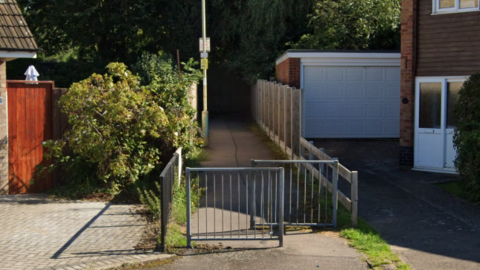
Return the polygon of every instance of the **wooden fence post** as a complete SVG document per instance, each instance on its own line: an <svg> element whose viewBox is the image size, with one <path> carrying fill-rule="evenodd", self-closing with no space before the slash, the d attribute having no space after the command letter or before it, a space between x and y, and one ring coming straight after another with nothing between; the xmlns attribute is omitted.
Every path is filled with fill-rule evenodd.
<svg viewBox="0 0 480 270"><path fill-rule="evenodd" d="M351 213L352 227L357 227L358 223L357 217L358 215L358 172L356 171L352 171L351 188L351 201L352 205L351 209Z"/></svg>
<svg viewBox="0 0 480 270"><path fill-rule="evenodd" d="M293 100L292 113L292 160L294 160L295 155L301 156L300 138L301 126L301 114L300 116L301 111L300 102L301 94L300 90L294 88L292 102Z"/></svg>

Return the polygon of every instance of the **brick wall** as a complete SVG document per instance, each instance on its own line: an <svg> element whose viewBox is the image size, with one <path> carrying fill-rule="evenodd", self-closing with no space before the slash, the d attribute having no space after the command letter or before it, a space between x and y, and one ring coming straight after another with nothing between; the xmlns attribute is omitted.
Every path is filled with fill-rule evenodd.
<svg viewBox="0 0 480 270"><path fill-rule="evenodd" d="M402 0L401 29L401 93L400 116L400 165L406 167L412 167L413 165L414 128L414 120L415 88L416 49L415 45L416 29L416 0Z"/></svg>
<svg viewBox="0 0 480 270"><path fill-rule="evenodd" d="M0 59L0 96L3 102L0 105L0 195L4 194L8 194L9 191L8 178L8 121L7 106L6 83L6 62Z"/></svg>
<svg viewBox="0 0 480 270"><path fill-rule="evenodd" d="M295 88L300 89L300 58L288 58L276 66L276 74L278 82L279 82L285 85L288 85Z"/></svg>

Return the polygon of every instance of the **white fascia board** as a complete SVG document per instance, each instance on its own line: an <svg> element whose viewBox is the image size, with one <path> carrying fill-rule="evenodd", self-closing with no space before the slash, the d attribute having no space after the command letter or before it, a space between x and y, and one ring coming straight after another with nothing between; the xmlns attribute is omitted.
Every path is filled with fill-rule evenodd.
<svg viewBox="0 0 480 270"><path fill-rule="evenodd" d="M302 64L308 65L339 66L400 66L401 60L400 61L401 53L372 53L350 52L287 52L275 62L277 65L289 58L300 58Z"/></svg>
<svg viewBox="0 0 480 270"><path fill-rule="evenodd" d="M37 56L36 52L20 51L0 51L0 58L5 58L11 60L19 58L36 58Z"/></svg>
<svg viewBox="0 0 480 270"><path fill-rule="evenodd" d="M432 80L436 80L440 79L449 81L450 82L461 82L466 80L470 78L470 75L466 75L464 76L419 76L415 77L416 81L421 82L427 82Z"/></svg>

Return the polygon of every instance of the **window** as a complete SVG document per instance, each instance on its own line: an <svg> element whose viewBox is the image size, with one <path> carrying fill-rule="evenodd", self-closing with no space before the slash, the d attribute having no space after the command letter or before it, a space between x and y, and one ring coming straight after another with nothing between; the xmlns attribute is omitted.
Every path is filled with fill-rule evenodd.
<svg viewBox="0 0 480 270"><path fill-rule="evenodd" d="M433 0L433 14L450 13L462 12L475 11L479 11L479 0Z"/></svg>

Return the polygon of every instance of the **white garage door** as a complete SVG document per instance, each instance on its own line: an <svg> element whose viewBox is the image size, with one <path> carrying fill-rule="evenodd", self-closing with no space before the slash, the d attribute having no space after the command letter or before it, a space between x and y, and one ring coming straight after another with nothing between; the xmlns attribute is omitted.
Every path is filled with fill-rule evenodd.
<svg viewBox="0 0 480 270"><path fill-rule="evenodd" d="M304 71L305 109L305 138L399 138L400 98L400 67L331 67L305 66Z"/></svg>

